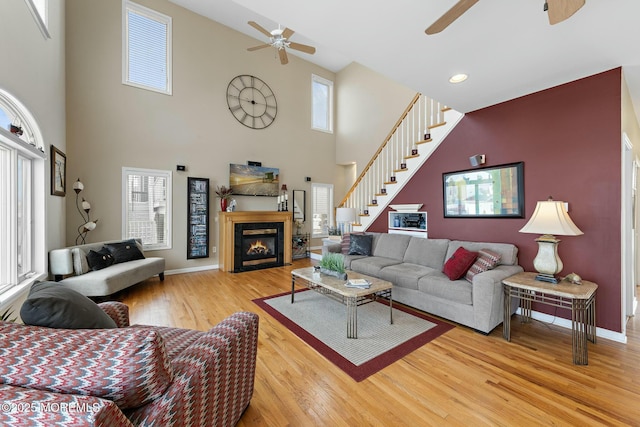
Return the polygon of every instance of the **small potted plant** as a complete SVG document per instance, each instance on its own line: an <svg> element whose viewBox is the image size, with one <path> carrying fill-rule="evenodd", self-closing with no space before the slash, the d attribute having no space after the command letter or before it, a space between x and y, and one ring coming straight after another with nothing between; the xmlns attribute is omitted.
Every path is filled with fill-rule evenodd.
<svg viewBox="0 0 640 427"><path fill-rule="evenodd" d="M226 211L228 202L231 198L233 193L231 188L227 188L227 187L223 185L221 186L217 186L216 189L216 194L220 199L220 203L221 211Z"/></svg>
<svg viewBox="0 0 640 427"><path fill-rule="evenodd" d="M324 274L331 275L343 280L347 280L347 274L344 267L344 258L342 254L338 253L325 253L322 257L319 264L320 268L320 272Z"/></svg>

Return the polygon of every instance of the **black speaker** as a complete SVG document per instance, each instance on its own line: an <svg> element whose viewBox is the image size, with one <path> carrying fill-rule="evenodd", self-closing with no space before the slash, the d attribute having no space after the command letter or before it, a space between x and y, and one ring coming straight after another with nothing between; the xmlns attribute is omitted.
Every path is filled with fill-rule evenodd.
<svg viewBox="0 0 640 427"><path fill-rule="evenodd" d="M311 182L311 177L305 177L305 181L307 182Z"/></svg>

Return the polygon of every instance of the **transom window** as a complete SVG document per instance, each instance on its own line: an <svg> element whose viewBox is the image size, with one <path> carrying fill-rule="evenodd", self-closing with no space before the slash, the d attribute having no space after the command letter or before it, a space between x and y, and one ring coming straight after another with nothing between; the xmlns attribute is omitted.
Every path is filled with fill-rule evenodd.
<svg viewBox="0 0 640 427"><path fill-rule="evenodd" d="M160 13L127 0L123 0L123 84L171 95L172 91L171 65L172 47L172 18Z"/></svg>
<svg viewBox="0 0 640 427"><path fill-rule="evenodd" d="M171 249L171 218L172 204L171 199L172 177L171 171L155 170L124 167L122 171L123 201L123 226L122 235L123 239L140 238L145 250Z"/></svg>
<svg viewBox="0 0 640 427"><path fill-rule="evenodd" d="M312 129L330 133L333 133L333 82L316 75L312 75Z"/></svg>

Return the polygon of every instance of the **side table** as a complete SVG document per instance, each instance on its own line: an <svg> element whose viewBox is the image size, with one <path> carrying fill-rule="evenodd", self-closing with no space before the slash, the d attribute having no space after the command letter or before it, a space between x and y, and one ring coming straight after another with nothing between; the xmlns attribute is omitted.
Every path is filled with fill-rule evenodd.
<svg viewBox="0 0 640 427"><path fill-rule="evenodd" d="M587 341L596 342L596 324L595 305L597 284L584 280L581 286L562 281L557 284L548 283L535 280L536 273L530 272L523 272L509 277L503 280L504 300L504 312L503 337L510 342L511 298L516 297L520 299L521 313L523 317L522 323L530 322L531 316L531 302L536 302L556 307L571 309L572 333L572 343L573 363L577 365L588 365Z"/></svg>

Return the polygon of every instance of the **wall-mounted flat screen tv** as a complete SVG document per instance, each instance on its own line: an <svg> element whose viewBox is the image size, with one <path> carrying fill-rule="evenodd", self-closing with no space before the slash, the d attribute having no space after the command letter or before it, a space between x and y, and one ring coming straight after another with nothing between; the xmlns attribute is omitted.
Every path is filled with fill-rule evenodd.
<svg viewBox="0 0 640 427"><path fill-rule="evenodd" d="M279 169L259 166L255 166L235 164L230 164L230 187L234 195L261 196L272 196L274 197L279 195Z"/></svg>

